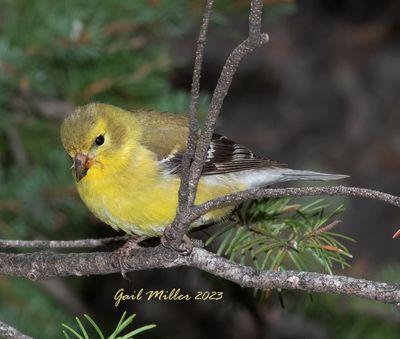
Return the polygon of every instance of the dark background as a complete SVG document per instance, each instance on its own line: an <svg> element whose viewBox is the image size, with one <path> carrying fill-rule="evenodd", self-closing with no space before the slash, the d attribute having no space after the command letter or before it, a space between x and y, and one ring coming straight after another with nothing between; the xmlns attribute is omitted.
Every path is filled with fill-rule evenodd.
<svg viewBox="0 0 400 339"><path fill-rule="evenodd" d="M203 2L129 1L70 2L64 5L51 2L9 1L2 0L0 17L0 237L11 239L71 239L117 235L90 215L75 193L69 171L69 162L58 139L58 126L63 116L75 106L93 101L110 102L126 108L142 107L179 112L187 111L194 50ZM257 153L285 163L290 167L350 174L343 184L371 188L400 196L400 107L400 42L399 38L400 6L397 1L271 1L266 1L264 28L270 36L270 42L244 60L235 77L221 114L217 131L251 148ZM396 338L400 329L398 313L391 307L349 298L315 295L312 302L306 293L284 291L285 308L281 307L274 291L267 300L258 301L253 292L195 270L183 269L136 272L130 275L132 282L124 281L120 275L62 279L43 283L0 277L0 319L36 337L61 337L61 321L73 326L73 316L88 313L107 329L115 324L124 309L137 314L135 325L157 323L156 329L141 336L153 338ZM354 198L335 198L328 201L345 203L347 210L337 231L357 239L357 244L348 244L354 256L351 270L336 272L352 276L398 282L400 278L398 241L391 238L400 225L399 209L380 202ZM246 36L248 1L217 1L207 43L202 83L203 99L201 109L203 114L223 64L230 51ZM193 293L198 290L224 291L224 300L217 302L127 302L115 309L113 295L123 286L128 294L140 290L181 288L183 292Z"/></svg>

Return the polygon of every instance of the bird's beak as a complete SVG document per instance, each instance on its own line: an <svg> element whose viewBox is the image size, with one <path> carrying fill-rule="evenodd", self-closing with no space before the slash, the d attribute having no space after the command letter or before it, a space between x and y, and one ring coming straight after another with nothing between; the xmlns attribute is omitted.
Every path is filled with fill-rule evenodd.
<svg viewBox="0 0 400 339"><path fill-rule="evenodd" d="M92 165L93 163L91 159L89 159L88 155L83 154L81 153L77 153L74 158L74 164L76 177L77 181L79 181L84 177L86 176L88 170Z"/></svg>

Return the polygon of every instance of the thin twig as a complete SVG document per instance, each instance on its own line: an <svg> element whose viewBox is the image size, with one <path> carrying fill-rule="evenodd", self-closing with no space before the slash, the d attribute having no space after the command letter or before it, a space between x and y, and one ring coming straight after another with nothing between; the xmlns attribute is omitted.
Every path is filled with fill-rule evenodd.
<svg viewBox="0 0 400 339"><path fill-rule="evenodd" d="M203 166L215 127L224 99L228 92L234 73L243 57L254 50L255 46L251 45L249 37L234 49L228 58L224 66L217 84L216 89L212 98L208 115L208 117L202 130L196 149L194 160L191 167L191 174L190 187L192 191L195 192L197 188L197 184L200 178ZM261 38L264 44L268 41L268 34L263 34ZM189 201L193 203L196 195L193 193L189 197Z"/></svg>
<svg viewBox="0 0 400 339"><path fill-rule="evenodd" d="M335 220L333 221L327 225L323 227L319 228L313 232L312 231L312 235L318 235L327 232L331 231L334 228L341 223L341 220Z"/></svg>
<svg viewBox="0 0 400 339"><path fill-rule="evenodd" d="M114 237L98 239L92 239L70 240L65 241L47 240L10 240L0 239L0 248L40 248L45 249L68 248L92 248L104 246L111 244L120 243L126 241L131 237L128 236L121 236L117 237Z"/></svg>
<svg viewBox="0 0 400 339"><path fill-rule="evenodd" d="M262 15L263 1L261 0L255 0L251 2L250 14L249 19L249 36L250 42L252 46L260 46L263 44L261 30L262 19Z"/></svg>
<svg viewBox="0 0 400 339"><path fill-rule="evenodd" d="M215 127L224 99L227 94L234 75L240 62L244 56L251 52L257 47L268 42L269 38L267 34L261 32L261 18L263 1L257 0L252 0L249 18L249 37L236 47L229 56L222 70L212 97L206 121L196 145L193 160L189 169L189 173L183 173L184 180L188 180L188 185L185 184L180 191L180 195L185 203L185 210L180 203L176 216L171 226L168 237L172 239L171 245L175 248L179 248L182 242L182 239L188 228L190 223L188 218L190 214L190 210L193 206L195 200L197 188L210 143ZM195 100L193 96L191 106Z"/></svg>
<svg viewBox="0 0 400 339"><path fill-rule="evenodd" d="M251 189L234 193L208 201L200 205L196 205L192 210L192 214L190 220L193 221L210 210L229 205L234 205L247 200L258 199L269 197L273 198L286 197L313 196L321 195L336 196L348 196L368 198L383 201L395 206L400 207L400 197L374 190L364 188L340 186L331 186L325 187L279 188L278 189L264 188Z"/></svg>
<svg viewBox="0 0 400 339"><path fill-rule="evenodd" d="M196 46L195 60L192 80L191 97L189 112L189 134L186 150L182 160L182 169L181 182L179 192L179 200L178 211L182 211L190 207L188 199L190 166L195 152L196 143L197 139L198 125L197 112L199 103L200 91L200 86L201 72L206 41L206 37L210 18L212 12L213 0L207 0L206 6L199 35Z"/></svg>
<svg viewBox="0 0 400 339"><path fill-rule="evenodd" d="M129 256L121 258L124 268L127 272L154 268L167 268L183 266L194 267L219 277L229 280L242 286L263 289L273 289L280 288L337 294L351 296L356 296L386 303L400 305L400 284L390 284L346 277L309 272L258 270L254 268L241 265L219 256L201 248L195 247L189 256L181 256L176 251L160 246L153 248L143 248L132 250ZM0 274L24 277L34 280L41 280L67 276L100 275L120 272L120 263L112 252L78 253L63 254L44 252L37 252L28 254L20 254L0 253Z"/></svg>
<svg viewBox="0 0 400 339"><path fill-rule="evenodd" d="M191 206L194 202L198 183L210 143L223 102L228 92L234 75L241 60L248 54L261 44L267 43L269 39L268 34L260 34L260 36L245 39L242 43L238 45L228 57L222 70L212 97L207 117L196 147L195 156L191 167L190 180L189 202ZM260 27L256 28L253 26L258 22L261 26L262 1L254 0L251 3L251 9L249 19L252 23L252 34L261 29ZM253 44L254 40L258 43Z"/></svg>

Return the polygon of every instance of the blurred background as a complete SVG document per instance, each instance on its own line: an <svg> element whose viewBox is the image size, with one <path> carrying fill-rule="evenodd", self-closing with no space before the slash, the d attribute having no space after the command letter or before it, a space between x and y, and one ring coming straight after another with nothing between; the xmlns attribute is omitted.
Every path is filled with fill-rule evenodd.
<svg viewBox="0 0 400 339"><path fill-rule="evenodd" d="M65 1L0 0L0 237L6 239L75 239L118 235L112 229L103 225L89 213L75 192L69 169L71 165L59 142L59 123L76 106L94 101L107 102L126 108L138 107L183 113L188 109L191 75L195 47L204 1L129 0ZM400 3L395 0L325 0L265 0L264 29L270 34L270 43L242 61L222 110L217 131L251 147L257 153L287 164L291 167L349 174L346 185L366 187L400 195ZM260 302L252 292L193 269L182 268L171 270L155 270L132 273L130 283L118 275L67 278L45 282L35 282L0 276L0 319L37 338L61 338L61 323L74 324L73 317L88 313L105 329L113 327L124 310L137 314L136 326L154 322L158 327L140 337L151 338L399 338L400 317L393 307L356 299L284 291L285 308L281 308L276 292ZM391 238L400 225L400 211L381 202L359 199L336 198L328 201L345 203L347 210L338 231L356 239L357 243L349 245L354 257L351 269L337 273L358 277L400 282L399 241ZM229 53L246 35L249 0L217 0L209 32L202 78L203 97L200 107L203 116L222 66ZM198 290L224 291L224 300L211 302L127 302L115 308L113 296L122 286L128 294L141 289L165 289L178 288L191 293Z"/></svg>

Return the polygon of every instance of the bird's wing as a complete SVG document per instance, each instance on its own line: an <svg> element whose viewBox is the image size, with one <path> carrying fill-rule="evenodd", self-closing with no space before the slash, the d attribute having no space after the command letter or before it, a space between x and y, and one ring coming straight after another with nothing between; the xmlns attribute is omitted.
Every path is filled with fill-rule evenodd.
<svg viewBox="0 0 400 339"><path fill-rule="evenodd" d="M144 132L141 139L142 144L148 149L153 152L160 161L166 158L171 154L176 153L183 153L186 147L189 130L188 125L188 120L186 116L180 116L173 114L162 112L164 113L153 111L138 111L138 116L142 123Z"/></svg>
<svg viewBox="0 0 400 339"><path fill-rule="evenodd" d="M218 134L214 134L208 150L207 157L203 168L202 175L215 175L246 170L276 166L281 166L278 162L256 156L250 149ZM183 152L176 152L172 153L160 161L160 163L166 172L170 174L181 174L181 164L183 156Z"/></svg>

